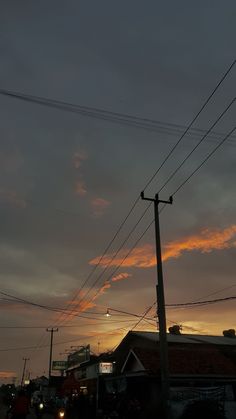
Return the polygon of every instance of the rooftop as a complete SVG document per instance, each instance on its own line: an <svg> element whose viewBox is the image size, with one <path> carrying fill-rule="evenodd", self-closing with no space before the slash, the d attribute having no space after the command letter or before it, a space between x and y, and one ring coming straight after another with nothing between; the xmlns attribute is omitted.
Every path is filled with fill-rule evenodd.
<svg viewBox="0 0 236 419"><path fill-rule="evenodd" d="M236 346L236 338L227 337L223 336L218 336L187 334L174 335L174 334L167 333L167 339L168 343L203 344L226 345L232 346ZM133 331L128 333L148 340L155 342L155 341L159 341L159 333L157 332L135 331Z"/></svg>

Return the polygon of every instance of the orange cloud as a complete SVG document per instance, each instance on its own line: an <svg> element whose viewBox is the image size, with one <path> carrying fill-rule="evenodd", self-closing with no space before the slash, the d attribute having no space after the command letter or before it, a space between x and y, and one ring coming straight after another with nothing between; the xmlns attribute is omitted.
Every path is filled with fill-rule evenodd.
<svg viewBox="0 0 236 419"><path fill-rule="evenodd" d="M96 306L95 301L106 292L107 289L111 288L111 285L109 281L105 281L105 282L101 288L99 290L93 297L92 299L87 302L85 301L81 303L81 307L83 308L78 308L82 311L88 310L87 309Z"/></svg>
<svg viewBox="0 0 236 419"><path fill-rule="evenodd" d="M112 278L110 283L108 279L99 290L93 297L92 299L84 300L80 302L81 301L74 301L68 302L71 304L77 307L74 309L81 312L83 312L87 310L96 306L96 305L95 301L100 297L110 288L111 288L111 282L115 282L126 279L132 276L131 274L125 273L121 273ZM80 298L84 298L82 296L87 294L84 292L80 294ZM74 313L72 311L71 315L73 318L76 313L72 314Z"/></svg>
<svg viewBox="0 0 236 419"><path fill-rule="evenodd" d="M164 246L163 259L164 261L170 258L179 258L184 251L189 251L198 250L202 253L208 253L214 250L221 250L230 248L235 247L235 242L232 240L236 234L236 225L233 225L221 231L216 229L212 231L208 229L203 230L199 235L193 235L187 238L172 242Z"/></svg>
<svg viewBox="0 0 236 419"><path fill-rule="evenodd" d="M92 199L91 205L92 203L93 212L96 217L102 216L107 208L110 206L110 202L102 198L97 198L93 200Z"/></svg>
<svg viewBox="0 0 236 419"><path fill-rule="evenodd" d="M76 182L75 189L75 194L80 196L84 196L87 192L87 191L85 187L85 182L83 180L79 180Z"/></svg>
<svg viewBox="0 0 236 419"><path fill-rule="evenodd" d="M79 169L81 167L82 161L86 160L87 158L87 154L84 152L75 152L73 156L73 164L74 168Z"/></svg>
<svg viewBox="0 0 236 419"><path fill-rule="evenodd" d="M236 225L233 225L223 230L212 230L206 229L197 234L174 241L171 242L163 246L163 261L166 261L172 258L179 258L184 252L195 251L199 251L203 253L211 252L215 250L219 250L236 247L235 234L236 236ZM149 244L144 245L144 246L134 249L130 255L124 260L127 250L121 252L119 258L112 259L113 255L111 254L101 258L100 256L90 261L90 265L97 265L98 263L102 266L107 266L107 265L115 267L122 265L124 267L128 267L149 268L156 265L156 257L154 247ZM131 274L125 273L121 273L108 280L106 280L103 286L97 292L92 299L85 300L80 303L77 303L77 309L80 311L84 311L96 305L95 301L108 290L112 286L112 282L115 282L126 279L131 276Z"/></svg>
<svg viewBox="0 0 236 419"><path fill-rule="evenodd" d="M211 252L215 250L219 250L236 247L235 237L236 233L236 225L233 225L223 230L218 230L216 229L212 230L206 229L197 234L171 242L163 246L162 256L164 262L172 258L179 258L184 252L195 251L199 251L203 253ZM154 247L150 244L146 244L133 250L131 254L123 261L124 258L127 253L127 250L121 251L119 257L112 260L114 254L106 255L100 262L100 256L90 261L91 266L100 263L101 266L105 266L108 264L115 267L121 265L124 267L128 267L149 268L156 265L156 259Z"/></svg>
<svg viewBox="0 0 236 419"><path fill-rule="evenodd" d="M20 208L24 208L26 207L26 203L25 200L19 197L16 191L12 190L8 190L6 189L0 188L0 202L6 203L11 205L11 206Z"/></svg>
<svg viewBox="0 0 236 419"><path fill-rule="evenodd" d="M10 371L0 371L0 378L12 378L17 376L16 372Z"/></svg>
<svg viewBox="0 0 236 419"><path fill-rule="evenodd" d="M128 252L127 250L121 251L119 257L112 260L113 254L108 255L103 257L104 258L100 261L101 256L97 257L89 262L91 265L95 265L99 263L99 260L101 266L105 266L109 264L109 266L114 266L114 267L118 266L122 263L122 267L135 267L148 268L154 266L156 262L155 256L154 249L152 245L146 244L146 245L134 249L130 255L125 259L123 263L122 262L125 256Z"/></svg>
<svg viewBox="0 0 236 419"><path fill-rule="evenodd" d="M100 288L98 292L91 298L89 296L83 300L81 301L76 301L76 300L69 302L70 304L75 306L75 308L73 309L71 309L71 313L70 316L72 317L76 316L77 313L73 312L73 310L81 312L83 312L87 310L96 306L96 304L95 302L97 299L98 298L105 293L107 289L111 288L111 285L109 281L105 281L104 285ZM80 294L80 298L83 299L83 295L87 296L86 295L86 292L84 292Z"/></svg>
<svg viewBox="0 0 236 419"><path fill-rule="evenodd" d="M132 276L132 274L125 273L121 273L115 276L110 280L113 282L115 282L126 279Z"/></svg>

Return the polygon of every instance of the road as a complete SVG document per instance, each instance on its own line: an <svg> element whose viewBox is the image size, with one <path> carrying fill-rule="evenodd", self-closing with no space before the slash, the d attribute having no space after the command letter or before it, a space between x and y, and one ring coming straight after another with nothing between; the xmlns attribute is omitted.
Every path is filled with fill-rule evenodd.
<svg viewBox="0 0 236 419"><path fill-rule="evenodd" d="M7 408L7 407L2 404L0 404L0 417L1 419L5 419L6 418ZM47 414L45 413L42 417L42 419L54 419L54 416L49 414ZM31 411L29 415L28 414L27 419L36 419L36 417L33 411Z"/></svg>

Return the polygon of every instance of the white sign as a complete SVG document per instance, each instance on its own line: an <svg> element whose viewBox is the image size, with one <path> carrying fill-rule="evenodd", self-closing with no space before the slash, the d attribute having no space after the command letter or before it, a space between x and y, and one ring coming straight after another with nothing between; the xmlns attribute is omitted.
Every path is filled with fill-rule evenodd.
<svg viewBox="0 0 236 419"><path fill-rule="evenodd" d="M113 363L109 362L103 362L99 363L99 373L102 374L109 374L113 373Z"/></svg>

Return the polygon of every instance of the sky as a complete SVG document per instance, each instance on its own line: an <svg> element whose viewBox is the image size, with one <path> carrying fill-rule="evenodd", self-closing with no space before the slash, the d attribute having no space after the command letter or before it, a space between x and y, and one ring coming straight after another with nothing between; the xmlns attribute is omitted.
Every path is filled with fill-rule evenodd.
<svg viewBox="0 0 236 419"><path fill-rule="evenodd" d="M149 204L140 200L110 247L108 246L142 190L168 154L235 58L236 14L235 1L186 1L170 2L129 0L116 2L108 0L56 0L35 2L24 0L1 0L0 27L0 88L61 101L160 121L167 128L154 130L115 122L108 118L100 119L21 101L0 94L0 282L1 332L0 383L21 377L24 357L30 358L26 370L33 377L48 373L49 337L46 327L59 326L59 331L54 336L54 359L65 359L65 353L71 346L89 344L94 353L111 350L138 321L137 317L123 315L116 310L142 315L155 301L156 270L154 225L140 238L153 219L153 208L148 209L135 230L135 225ZM212 298L222 298L235 295L236 200L235 195L235 135L232 135L176 195L172 206L168 205L160 216L166 305ZM185 333L222 335L222 330L235 327L235 300L193 308L167 308L168 327L174 323L181 324ZM160 199L167 199L235 125L235 102L214 129L214 134L207 137L160 193ZM207 130L235 97L236 67L234 67L194 125L194 129ZM153 198L176 168L201 138L201 131L195 130L186 135L145 191L146 196ZM152 320L138 324L137 330L156 330L154 306L148 315ZM17 301L8 295L44 306L69 310L67 315ZM74 317L72 308L77 310L84 318ZM108 307L112 316L104 317Z"/></svg>

